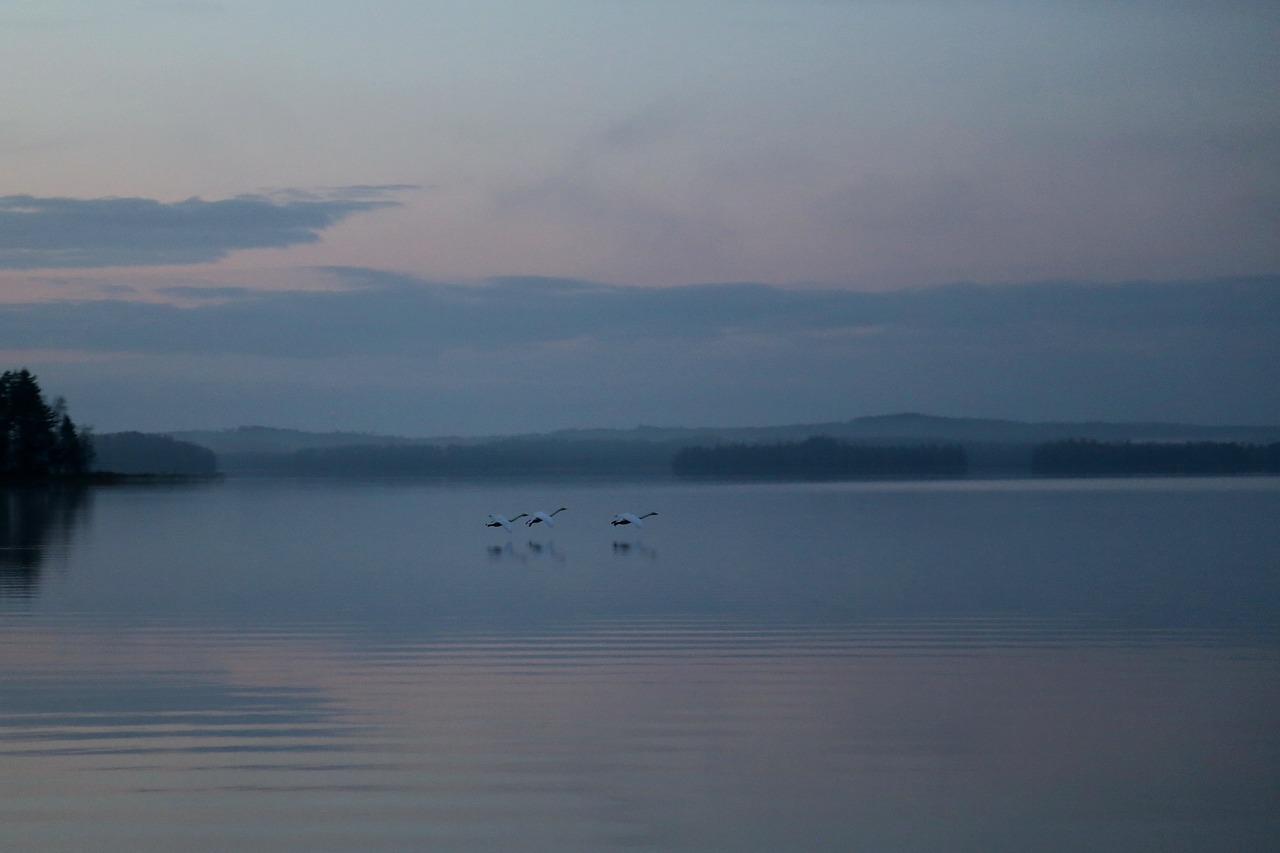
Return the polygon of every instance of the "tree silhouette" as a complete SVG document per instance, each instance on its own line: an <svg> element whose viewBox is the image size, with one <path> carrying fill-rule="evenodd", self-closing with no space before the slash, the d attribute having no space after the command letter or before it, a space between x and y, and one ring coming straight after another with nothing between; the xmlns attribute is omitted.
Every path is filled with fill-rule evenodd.
<svg viewBox="0 0 1280 853"><path fill-rule="evenodd" d="M875 445L850 443L827 436L814 436L803 441L753 445L732 443L708 447L686 447L675 456L672 468L677 475L696 477L792 477L806 479L834 479L884 477L963 477L967 470L967 455L961 446L923 445Z"/></svg>
<svg viewBox="0 0 1280 853"><path fill-rule="evenodd" d="M93 458L92 444L87 434L78 430L66 411L65 401L60 398L52 406L46 403L35 376L25 369L0 373L0 479L25 479L59 475L80 475L89 469Z"/></svg>
<svg viewBox="0 0 1280 853"><path fill-rule="evenodd" d="M1166 475L1280 473L1280 443L1261 445L1232 442L1104 442L1086 439L1070 439L1042 444L1034 449L1032 464L1034 473L1045 476L1090 475Z"/></svg>

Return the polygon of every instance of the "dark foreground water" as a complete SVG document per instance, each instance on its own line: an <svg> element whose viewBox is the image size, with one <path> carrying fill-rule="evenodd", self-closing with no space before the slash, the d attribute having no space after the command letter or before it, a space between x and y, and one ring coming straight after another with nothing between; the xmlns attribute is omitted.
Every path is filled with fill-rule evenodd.
<svg viewBox="0 0 1280 853"><path fill-rule="evenodd" d="M1248 479L802 485L567 484L312 484L234 481L200 487L0 492L0 851L1272 851L1280 834L1280 478ZM554 529L487 530L484 516L563 507ZM642 532L611 528L613 513L659 511Z"/></svg>

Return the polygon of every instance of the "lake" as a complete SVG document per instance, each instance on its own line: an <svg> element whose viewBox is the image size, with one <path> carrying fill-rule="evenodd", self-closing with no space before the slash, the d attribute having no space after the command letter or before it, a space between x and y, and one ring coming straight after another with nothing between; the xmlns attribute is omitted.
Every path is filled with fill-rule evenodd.
<svg viewBox="0 0 1280 853"><path fill-rule="evenodd" d="M0 491L0 851L414 851L1273 851L1280 834L1280 478L1258 478L787 484L644 482L314 482L235 480L204 484ZM486 529L486 516L559 508L554 527ZM613 513L657 511L641 530L610 526Z"/></svg>

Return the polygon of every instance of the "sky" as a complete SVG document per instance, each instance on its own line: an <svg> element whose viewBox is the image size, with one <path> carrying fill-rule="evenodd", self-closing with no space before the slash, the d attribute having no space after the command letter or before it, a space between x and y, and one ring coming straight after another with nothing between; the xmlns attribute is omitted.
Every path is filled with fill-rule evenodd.
<svg viewBox="0 0 1280 853"><path fill-rule="evenodd" d="M507 434L579 427L772 425L913 411L954 417L1280 424L1280 5L1259 0L1082 2L929 0L480 0L476 2L156 0L7 0L0 13L0 369L30 368L48 395L65 397L73 418L99 432L271 426L423 436Z"/></svg>

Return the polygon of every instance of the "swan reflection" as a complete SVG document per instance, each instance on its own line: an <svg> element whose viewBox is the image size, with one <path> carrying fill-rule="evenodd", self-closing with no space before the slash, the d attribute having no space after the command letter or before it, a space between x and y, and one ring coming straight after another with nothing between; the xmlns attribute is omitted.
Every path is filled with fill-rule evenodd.
<svg viewBox="0 0 1280 853"><path fill-rule="evenodd" d="M504 560L511 559L520 562L527 562L528 556L522 550L518 550L512 541L508 540L504 545L491 545L487 547L487 554L491 560Z"/></svg>
<svg viewBox="0 0 1280 853"><path fill-rule="evenodd" d="M540 559L547 559L561 563L565 561L565 554L557 547L553 541L545 541L545 542L530 540L527 544L528 552L532 557Z"/></svg>
<svg viewBox="0 0 1280 853"><path fill-rule="evenodd" d="M486 552L489 558L496 561L509 560L521 563L528 563L530 559L545 560L550 560L563 563L566 559L563 551L551 541L530 540L522 545L517 545L514 541L509 540L501 545L491 545L486 548Z"/></svg>
<svg viewBox="0 0 1280 853"><path fill-rule="evenodd" d="M614 541L612 545L613 555L620 557L629 557L633 556L654 561L657 557L657 550L637 540L630 541Z"/></svg>

